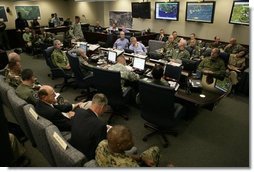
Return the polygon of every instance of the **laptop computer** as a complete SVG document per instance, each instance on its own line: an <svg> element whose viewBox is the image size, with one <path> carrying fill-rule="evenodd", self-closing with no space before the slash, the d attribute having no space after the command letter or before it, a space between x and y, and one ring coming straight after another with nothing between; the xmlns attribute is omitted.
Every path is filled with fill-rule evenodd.
<svg viewBox="0 0 254 172"><path fill-rule="evenodd" d="M117 55L118 54L114 51L108 51L108 58L107 58L110 63L116 63Z"/></svg>
<svg viewBox="0 0 254 172"><path fill-rule="evenodd" d="M146 60L142 58L134 57L133 63L133 67L134 71L138 73L138 74L142 74L144 72L145 68L145 62Z"/></svg>
<svg viewBox="0 0 254 172"><path fill-rule="evenodd" d="M170 64L168 64L165 66L164 73L165 77L168 77L169 79L170 80L179 81L181 76L182 67L180 66L174 66Z"/></svg>
<svg viewBox="0 0 254 172"><path fill-rule="evenodd" d="M230 81L226 78L223 80L216 79L214 87L224 92L228 92L230 90L231 86L231 85Z"/></svg>

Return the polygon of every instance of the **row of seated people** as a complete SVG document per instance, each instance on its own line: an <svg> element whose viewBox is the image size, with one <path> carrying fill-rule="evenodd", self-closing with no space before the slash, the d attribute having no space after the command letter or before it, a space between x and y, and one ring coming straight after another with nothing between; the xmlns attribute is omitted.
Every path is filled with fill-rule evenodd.
<svg viewBox="0 0 254 172"><path fill-rule="evenodd" d="M55 90L49 85L38 86L34 87L35 81L35 77L32 70L26 69L21 70L20 60L21 60L20 56L15 53L9 53L9 60L10 62L6 70L6 81L12 86L17 86L16 93L19 97L25 100L29 103L34 104L36 112L41 116L49 120L58 127L60 131L71 131L71 137L70 142L73 146L86 155L87 159L90 160L96 158L96 161L99 166L118 166L127 167L129 166L136 167L140 165L153 166L158 165L159 159L159 151L158 147L152 147L150 148L139 156L134 156L130 155L125 152L133 147L133 143L131 134L127 128L123 126L110 126L103 123L98 117L102 115L107 109L107 103L108 101L105 95L101 94L95 94L90 104L84 104L80 103L74 104L66 103L61 105L57 104ZM107 143L112 152L110 153L106 148ZM119 138L119 134L123 134L127 137ZM17 68L19 68L20 74L16 73ZM10 64L16 68L10 67ZM107 135L107 130L109 131Z"/></svg>

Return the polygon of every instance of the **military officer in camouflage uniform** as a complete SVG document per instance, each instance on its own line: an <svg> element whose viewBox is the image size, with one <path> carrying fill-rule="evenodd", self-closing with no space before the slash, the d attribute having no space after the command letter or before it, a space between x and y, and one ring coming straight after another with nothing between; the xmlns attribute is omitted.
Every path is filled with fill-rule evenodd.
<svg viewBox="0 0 254 172"><path fill-rule="evenodd" d="M172 61L177 60L175 61L185 59L190 59L190 54L185 48L186 44L186 40L183 39L179 41L178 45L178 49L174 49L169 57L170 59L168 60L174 60Z"/></svg>
<svg viewBox="0 0 254 172"><path fill-rule="evenodd" d="M99 144L96 150L95 160L100 167L131 167L148 166L152 167L153 166L158 166L159 160L160 158L159 149L157 146L151 147L147 150L143 152L140 156L136 155L129 155L125 153L125 151L130 150L133 146L134 145L131 132L128 128L122 125L115 125L108 131L107 136L107 140L102 140Z"/></svg>
<svg viewBox="0 0 254 172"><path fill-rule="evenodd" d="M186 49L189 51L190 55L190 58L193 59L199 59L201 54L201 52L200 54L201 50L199 46L197 46L197 41L196 39L192 39L192 41L191 39L189 45Z"/></svg>
<svg viewBox="0 0 254 172"><path fill-rule="evenodd" d="M6 68L5 73L5 81L11 86L15 88L18 87L18 86L21 82L21 71L20 56L18 54L14 53L10 53L8 57L9 59L8 67Z"/></svg>
<svg viewBox="0 0 254 172"><path fill-rule="evenodd" d="M51 55L52 61L54 65L59 67L60 68L69 70L71 68L69 62L68 58L67 57L65 52L61 50L62 43L58 40L55 40L54 43L54 50Z"/></svg>
<svg viewBox="0 0 254 172"><path fill-rule="evenodd" d="M168 39L163 49L163 51L164 55L167 59L171 53L172 53L173 49L177 47L177 45L174 41L174 39L173 35L169 35L171 36L168 36Z"/></svg>
<svg viewBox="0 0 254 172"><path fill-rule="evenodd" d="M122 80L121 83L122 89L124 92L126 88L124 87L125 81L125 80L132 81L137 81L139 79L139 75L128 69L127 69L126 65L126 61L124 56L122 53L121 55L117 57L117 62L116 64L109 67L109 70L115 71L119 71L121 75Z"/></svg>
<svg viewBox="0 0 254 172"><path fill-rule="evenodd" d="M21 73L22 83L18 86L16 90L16 94L22 99L31 104L35 105L38 100L37 91L40 87L38 86L36 87L34 86L36 79L34 75L32 70L30 69L24 69Z"/></svg>
<svg viewBox="0 0 254 172"><path fill-rule="evenodd" d="M208 75L212 75L214 77L219 78L223 78L225 74L225 65L223 60L219 58L219 50L218 48L214 48L211 53L211 57L208 57L201 61L198 67L198 70L204 74Z"/></svg>
<svg viewBox="0 0 254 172"><path fill-rule="evenodd" d="M172 34L174 38L174 43L177 44L179 43L177 42L179 42L181 38L179 38L176 31L173 31Z"/></svg>
<svg viewBox="0 0 254 172"><path fill-rule="evenodd" d="M236 54L236 53L241 51L245 51L245 49L242 45L238 44L237 43L236 38L231 38L228 45L226 47L225 45L224 51L229 54Z"/></svg>

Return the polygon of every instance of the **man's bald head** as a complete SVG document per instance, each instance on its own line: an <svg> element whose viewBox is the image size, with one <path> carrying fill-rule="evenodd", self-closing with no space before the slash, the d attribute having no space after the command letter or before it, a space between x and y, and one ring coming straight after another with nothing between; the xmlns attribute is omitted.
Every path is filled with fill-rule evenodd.
<svg viewBox="0 0 254 172"><path fill-rule="evenodd" d="M234 38L232 37L229 42L230 44L235 45L236 43L236 38Z"/></svg>
<svg viewBox="0 0 254 172"><path fill-rule="evenodd" d="M122 53L121 55L117 57L117 63L119 63L125 65L126 65L126 61L124 55Z"/></svg>
<svg viewBox="0 0 254 172"><path fill-rule="evenodd" d="M107 135L109 149L113 152L116 153L122 153L127 150L130 150L133 146L134 145L131 132L128 128L122 125L114 125L109 131Z"/></svg>
<svg viewBox="0 0 254 172"><path fill-rule="evenodd" d="M8 60L11 61L16 62L20 62L21 60L20 55L14 52L10 53L8 56Z"/></svg>
<svg viewBox="0 0 254 172"><path fill-rule="evenodd" d="M122 30L120 33L120 38L123 39L125 38L125 34Z"/></svg>
<svg viewBox="0 0 254 172"><path fill-rule="evenodd" d="M41 86L38 92L38 96L40 100L50 104L55 104L56 102L55 96L56 96L55 92L53 88L54 87L52 87L48 85L44 85L42 86Z"/></svg>

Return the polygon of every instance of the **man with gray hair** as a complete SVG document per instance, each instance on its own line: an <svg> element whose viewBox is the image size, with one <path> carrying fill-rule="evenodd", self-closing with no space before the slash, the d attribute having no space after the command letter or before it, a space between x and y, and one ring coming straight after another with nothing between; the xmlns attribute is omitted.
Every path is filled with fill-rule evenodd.
<svg viewBox="0 0 254 172"><path fill-rule="evenodd" d="M183 39L180 39L179 43L178 44L178 49L174 49L169 57L170 58L172 58L168 60L171 60L176 61L184 59L190 59L190 53L186 50L185 46L186 48L187 41Z"/></svg>
<svg viewBox="0 0 254 172"><path fill-rule="evenodd" d="M73 146L84 154L85 154L88 160L94 159L95 157L95 152L96 148L100 141L107 138L106 137L107 133L107 129L111 127L112 126L108 126L101 121L98 117L102 115L105 111L107 107L108 100L104 94L95 94L92 100L91 107L81 114L80 113L76 113L72 120L71 138L70 142Z"/></svg>
<svg viewBox="0 0 254 172"><path fill-rule="evenodd" d="M52 61L52 62L54 65L59 67L60 68L69 70L71 68L69 62L68 58L67 57L65 52L61 50L62 46L62 44L60 40L55 40L54 43L54 50L51 55Z"/></svg>

